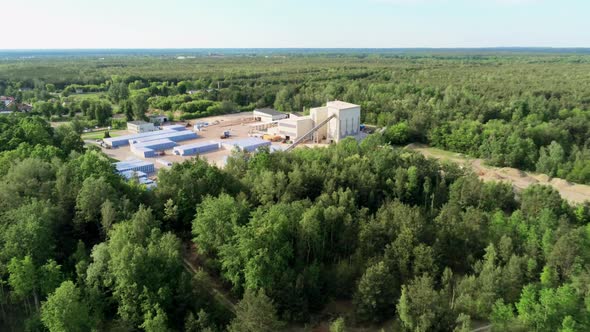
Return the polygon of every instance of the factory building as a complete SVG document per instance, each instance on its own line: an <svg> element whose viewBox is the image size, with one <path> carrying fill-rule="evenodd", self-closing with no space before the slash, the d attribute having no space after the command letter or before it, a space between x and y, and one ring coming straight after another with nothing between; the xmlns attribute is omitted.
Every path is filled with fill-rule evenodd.
<svg viewBox="0 0 590 332"><path fill-rule="evenodd" d="M296 139L304 135L313 129L314 123L310 116L304 116L300 117L291 117L287 119L281 120L277 122L277 127L269 129L268 132L272 134L279 135L292 140Z"/></svg>
<svg viewBox="0 0 590 332"><path fill-rule="evenodd" d="M330 142L338 142L344 138L350 136L357 136L360 132L360 115L361 107L357 105L341 101L330 101L325 107L312 108L310 111L311 118L316 126L326 121L328 122L316 130L312 138L314 141L318 142L325 139Z"/></svg>
<svg viewBox="0 0 590 332"><path fill-rule="evenodd" d="M130 121L132 122L127 122L127 130L133 133L142 133L154 131L158 130L154 125L153 123L142 121Z"/></svg>
<svg viewBox="0 0 590 332"><path fill-rule="evenodd" d="M267 129L268 133L272 135L278 135L294 141L311 139L315 142L319 142L325 140L329 142L338 142L342 139L349 136L357 136L360 131L360 106L342 101L330 101L325 107L311 108L309 116L301 116L293 115L286 119L276 121L277 126Z"/></svg>
<svg viewBox="0 0 590 332"><path fill-rule="evenodd" d="M220 144L218 142L211 141L207 142L201 142L192 144L182 145L173 148L173 152L174 154L182 156L197 155L209 152L218 150L220 148Z"/></svg>
<svg viewBox="0 0 590 332"><path fill-rule="evenodd" d="M226 141L222 143L223 148L230 150L237 148L243 151L250 152L254 151L260 147L265 146L270 146L271 142L259 138L251 137L250 138L238 139Z"/></svg>
<svg viewBox="0 0 590 332"><path fill-rule="evenodd" d="M277 121L279 120L288 118L288 114L280 112L276 110L269 108L265 108L261 109L255 109L253 112L253 116L256 120L264 122L270 122Z"/></svg>

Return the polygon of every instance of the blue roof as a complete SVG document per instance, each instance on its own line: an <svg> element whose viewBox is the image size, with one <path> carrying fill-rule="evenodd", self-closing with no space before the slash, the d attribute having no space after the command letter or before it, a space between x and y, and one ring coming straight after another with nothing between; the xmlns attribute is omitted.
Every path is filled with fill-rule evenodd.
<svg viewBox="0 0 590 332"><path fill-rule="evenodd" d="M260 138L254 137L250 137L248 138L229 140L222 143L225 144L229 144L240 147L244 147L260 145L270 145L271 143L270 141L264 140Z"/></svg>
<svg viewBox="0 0 590 332"><path fill-rule="evenodd" d="M104 141L108 143L112 143L114 141L123 141L153 136L162 135L166 133L173 133L178 131L170 130L157 130L159 131L154 131L136 134L132 134L114 137L104 139Z"/></svg>
<svg viewBox="0 0 590 332"><path fill-rule="evenodd" d="M214 141L209 141L205 142L200 142L189 144L184 145L180 145L174 148L174 150L180 150L196 148L204 147L206 146L219 145L219 143Z"/></svg>
<svg viewBox="0 0 590 332"><path fill-rule="evenodd" d="M131 146L135 149L142 148L149 148L153 146L157 146L163 144L175 145L177 144L173 141L167 138L162 138L164 139L149 140L151 141L136 143Z"/></svg>
<svg viewBox="0 0 590 332"><path fill-rule="evenodd" d="M153 167L153 163L137 159L131 159L133 160L128 160L114 163L113 165L115 166L118 171L125 170L132 168L144 166L148 166L152 165Z"/></svg>

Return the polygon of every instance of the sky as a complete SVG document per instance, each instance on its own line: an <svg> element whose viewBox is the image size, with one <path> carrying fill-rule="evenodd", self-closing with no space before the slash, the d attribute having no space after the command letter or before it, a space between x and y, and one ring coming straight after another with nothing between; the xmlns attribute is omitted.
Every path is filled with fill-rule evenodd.
<svg viewBox="0 0 590 332"><path fill-rule="evenodd" d="M0 21L0 49L167 48L367 48L460 47L590 47L590 1L586 0L0 0L3 15Z"/></svg>

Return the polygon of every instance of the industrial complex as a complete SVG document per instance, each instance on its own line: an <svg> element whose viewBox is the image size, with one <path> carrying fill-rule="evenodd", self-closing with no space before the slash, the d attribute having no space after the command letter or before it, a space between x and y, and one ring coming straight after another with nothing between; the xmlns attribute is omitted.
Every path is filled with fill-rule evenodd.
<svg viewBox="0 0 590 332"><path fill-rule="evenodd" d="M249 112L218 116L187 123L166 125L158 127L152 123L140 121L129 122L127 131L120 136L105 138L101 144L106 154L120 161L114 164L117 172L127 179L136 179L149 187L155 186L154 180L158 168L169 167L174 163L196 156L201 156L213 164L223 167L232 150L237 149L248 152L253 152L262 147L268 147L270 151L289 151L301 144L309 146L320 146L338 142L344 138L351 136L360 139L361 130L360 117L361 107L357 105L341 101L329 101L325 106L309 109L309 115L283 113L269 108L256 110Z"/></svg>

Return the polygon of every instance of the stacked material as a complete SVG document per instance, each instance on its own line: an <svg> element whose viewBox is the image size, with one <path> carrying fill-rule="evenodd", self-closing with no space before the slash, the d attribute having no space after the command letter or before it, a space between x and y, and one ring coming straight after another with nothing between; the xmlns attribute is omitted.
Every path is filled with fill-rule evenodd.
<svg viewBox="0 0 590 332"><path fill-rule="evenodd" d="M220 148L220 143L212 141L202 142L192 144L182 145L173 148L173 152L174 154L182 156L196 155L217 150Z"/></svg>
<svg viewBox="0 0 590 332"><path fill-rule="evenodd" d="M165 139L152 140L145 142L139 142L131 145L131 152L141 157L147 158L152 157L156 157L157 151L161 151L173 148L177 145L175 142L167 138L163 138Z"/></svg>
<svg viewBox="0 0 590 332"><path fill-rule="evenodd" d="M155 168L153 163L147 162L142 160L135 159L131 160L123 161L112 164L115 166L116 170L119 174L126 171L139 171L148 174L155 172Z"/></svg>
<svg viewBox="0 0 590 332"><path fill-rule="evenodd" d="M272 142L257 138L253 137L249 137L249 138L230 140L222 143L223 148L230 150L237 148L243 151L250 152L254 151L259 148L265 146L270 146Z"/></svg>

